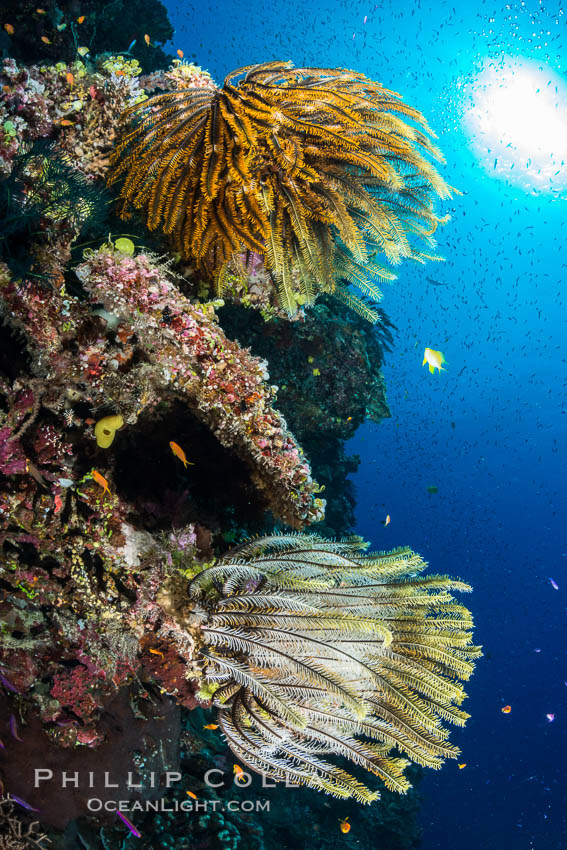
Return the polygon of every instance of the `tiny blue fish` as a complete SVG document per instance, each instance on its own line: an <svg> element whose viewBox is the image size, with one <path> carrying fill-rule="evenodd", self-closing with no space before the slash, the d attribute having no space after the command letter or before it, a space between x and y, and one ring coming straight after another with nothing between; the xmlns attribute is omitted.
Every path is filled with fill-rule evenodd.
<svg viewBox="0 0 567 850"><path fill-rule="evenodd" d="M140 838L141 834L131 822L119 811L115 812L118 816L128 828L135 837Z"/></svg>
<svg viewBox="0 0 567 850"><path fill-rule="evenodd" d="M11 793L9 795L9 799L14 802L26 809L30 811L37 812L40 810L35 808L30 804L21 798Z"/></svg>
<svg viewBox="0 0 567 850"><path fill-rule="evenodd" d="M17 740L21 742L23 739L19 736L18 731L16 719L13 713L9 721L9 725L12 736Z"/></svg>

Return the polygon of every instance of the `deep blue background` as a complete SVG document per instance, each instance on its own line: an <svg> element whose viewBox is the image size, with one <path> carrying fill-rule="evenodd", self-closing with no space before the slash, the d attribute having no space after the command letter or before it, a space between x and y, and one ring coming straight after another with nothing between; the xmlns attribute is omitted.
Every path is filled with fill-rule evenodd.
<svg viewBox="0 0 567 850"><path fill-rule="evenodd" d="M401 267L400 280L386 290L383 306L400 331L385 369L392 419L378 426L369 423L359 430L351 446L364 461L356 478L358 529L380 549L409 543L438 570L472 582L476 592L464 600L475 612L478 638L487 653L469 687L471 722L453 735L463 750L463 771L452 761L439 772L429 772L423 784L424 850L559 850L567 847L567 664L565 640L567 577L565 430L567 426L565 336L567 327L563 291L567 255L563 243L567 202L558 195L533 195L480 169L460 119L467 100L462 86L486 58L503 54L546 61L558 73L567 57L567 29L559 2L544 5L536 0L506 4L391 0L379 4L330 0L208 2L168 4L176 32L173 46L210 71L217 81L240 65L280 58L302 65L345 67L361 71L397 91L430 119L446 156L445 179L465 193L445 206L453 215L438 240L446 263ZM448 371L432 376L421 364L424 346L443 350ZM388 512L393 519L386 529L380 522ZM438 486L438 495L427 494L427 485ZM499 709L508 702L513 708L508 716ZM356 844L356 822L349 837ZM428 284L427 275L445 285ZM553 590L550 575L560 586Z"/></svg>

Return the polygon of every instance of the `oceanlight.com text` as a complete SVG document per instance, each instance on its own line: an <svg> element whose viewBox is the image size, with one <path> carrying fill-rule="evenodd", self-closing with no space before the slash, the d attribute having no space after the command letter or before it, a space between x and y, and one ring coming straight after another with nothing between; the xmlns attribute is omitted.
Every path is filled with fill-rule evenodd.
<svg viewBox="0 0 567 850"><path fill-rule="evenodd" d="M227 811L258 812L270 811L270 800L264 800L185 800L179 801L166 799L137 801L123 800L110 800L104 801L98 798L90 798L87 802L87 806L90 812L94 813L103 811L112 812L134 813L139 812L177 812L181 811L190 813L221 812Z"/></svg>

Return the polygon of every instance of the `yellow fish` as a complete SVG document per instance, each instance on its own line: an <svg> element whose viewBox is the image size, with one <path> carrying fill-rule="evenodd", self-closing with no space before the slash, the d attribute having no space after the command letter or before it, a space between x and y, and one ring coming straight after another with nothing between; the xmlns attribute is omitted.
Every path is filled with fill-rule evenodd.
<svg viewBox="0 0 567 850"><path fill-rule="evenodd" d="M209 724L203 726L203 729L210 730L214 730L218 729L218 724L213 723L209 723Z"/></svg>
<svg viewBox="0 0 567 850"><path fill-rule="evenodd" d="M186 794L193 799L197 800L198 798L196 794L194 792L190 791L186 791Z"/></svg>
<svg viewBox="0 0 567 850"><path fill-rule="evenodd" d="M443 353L429 348L425 348L422 366L429 363L429 370L432 375L437 368L439 371L444 370L442 365L447 362L444 357Z"/></svg>
<svg viewBox="0 0 567 850"><path fill-rule="evenodd" d="M188 461L185 454L184 450L176 443L171 440L169 444L174 455L184 464L185 468L187 468L187 465L194 465L193 463Z"/></svg>
<svg viewBox="0 0 567 850"><path fill-rule="evenodd" d="M467 765L467 763L460 763L462 764L458 764L458 769L460 770L464 769Z"/></svg>

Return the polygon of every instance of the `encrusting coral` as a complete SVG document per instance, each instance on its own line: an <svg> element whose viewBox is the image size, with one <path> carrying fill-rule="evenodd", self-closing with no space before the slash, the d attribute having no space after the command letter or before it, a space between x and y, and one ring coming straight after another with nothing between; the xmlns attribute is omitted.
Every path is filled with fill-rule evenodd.
<svg viewBox="0 0 567 850"><path fill-rule="evenodd" d="M78 57L74 62L51 65L20 67L13 58L5 59L0 67L0 130L0 174L9 174L11 161L22 149L22 143L58 133L57 149L67 155L73 167L90 178L102 178L106 176L114 143L123 127L125 109L147 98L147 92L155 88L166 89L177 88L181 81L184 87L209 89L212 84L210 76L198 66L177 62L168 70L143 76L141 67L134 58L106 54L94 60Z"/></svg>
<svg viewBox="0 0 567 850"><path fill-rule="evenodd" d="M0 295L6 320L25 335L45 376L41 403L60 415L66 407L73 423L72 403L87 402L93 410L110 406L122 417L126 427L134 425L143 410L155 408L164 398L183 399L194 415L209 427L221 444L235 451L249 466L251 476L274 515L295 527L322 519L324 506L306 460L282 418L273 407L274 390L268 383L265 365L226 337L214 318L214 309L187 301L164 270L145 254L130 257L107 245L90 254L76 271L93 305L103 306L102 315L93 316L91 305L64 293L20 287L0 270ZM79 357L73 352L72 339L80 342Z"/></svg>
<svg viewBox="0 0 567 850"><path fill-rule="evenodd" d="M373 300L381 298L376 279L394 280L394 273L373 260L378 253L394 266L406 257L422 262L433 258L434 232L443 219L433 211L433 197L448 198L452 192L427 157L443 159L429 137L433 135L421 113L403 103L397 94L353 71L293 67L289 61L241 67L226 77L222 88L183 89L161 94L129 107L125 115L136 122L115 147L112 183L122 178L123 216L129 216L131 206L144 211L148 227L170 233L175 247L222 291L248 274L241 252L255 252L264 262L269 288L275 292L280 309L293 316L301 305L312 303L319 292L333 293L374 322L376 312L347 288L352 283ZM429 254L412 245L413 240L424 245Z"/></svg>
<svg viewBox="0 0 567 850"><path fill-rule="evenodd" d="M293 527L316 521L323 516L324 501L314 497L318 487L311 479L308 464L281 416L271 406L275 392L266 382L268 375L264 364L227 338L213 319L212 311L201 305L191 304L164 273L159 271L147 256L128 257L104 247L89 256L75 271L94 302L99 303L120 322L116 334L125 341L125 353L121 360L120 377L110 378L106 368L101 371L107 376L104 391L107 402L113 398L118 405L120 397L111 390L112 382L120 386L124 380L125 364L134 354L130 341L136 336L137 344L157 367L150 378L147 364L142 364L128 380L137 390L136 410L124 410L126 423L132 424L144 406L144 392L155 401L163 388L184 399L224 446L234 449L250 466L251 476L275 514Z"/></svg>
<svg viewBox="0 0 567 850"><path fill-rule="evenodd" d="M405 792L410 785L402 774L409 761L389 755L394 748L419 764L439 768L446 757L456 757L459 750L448 742L443 720L462 726L469 716L458 707L466 695L458 679L468 679L481 649L471 645L471 613L451 597L452 590L470 591L469 585L440 575L418 576L427 565L410 549L364 554L367 544L355 536L336 543L312 534L282 534L252 540L239 546L213 566L193 577L188 593L193 602L187 616L195 623L197 650L203 660L205 680L215 684L214 703L219 706L219 723L236 757L253 770L274 778L304 784L340 796L370 802L380 796L323 757L339 754L381 778L389 789Z"/></svg>

